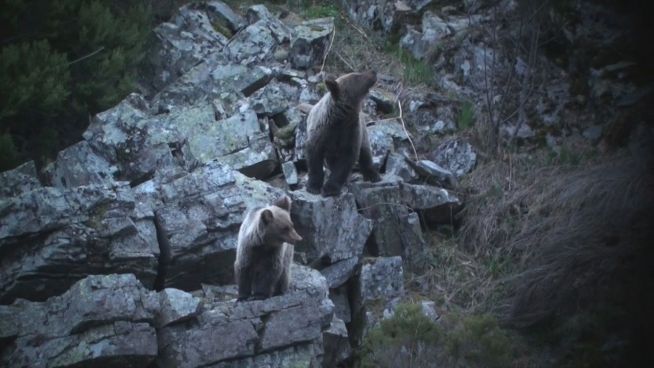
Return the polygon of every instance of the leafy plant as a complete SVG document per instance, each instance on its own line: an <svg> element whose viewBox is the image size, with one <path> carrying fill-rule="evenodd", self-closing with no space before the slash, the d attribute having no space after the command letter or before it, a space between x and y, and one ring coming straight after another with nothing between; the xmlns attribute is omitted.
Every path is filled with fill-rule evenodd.
<svg viewBox="0 0 654 368"><path fill-rule="evenodd" d="M476 119L474 105L471 101L466 101L462 103L457 119L457 125L460 130L465 130L471 128L474 124Z"/></svg>

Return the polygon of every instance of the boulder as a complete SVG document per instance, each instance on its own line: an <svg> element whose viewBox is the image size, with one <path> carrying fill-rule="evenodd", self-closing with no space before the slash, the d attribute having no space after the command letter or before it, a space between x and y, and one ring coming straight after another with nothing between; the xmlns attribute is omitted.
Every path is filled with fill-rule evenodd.
<svg viewBox="0 0 654 368"><path fill-rule="evenodd" d="M359 264L359 257L354 257L331 264L320 271L327 281L328 285L330 289L338 288L351 278Z"/></svg>
<svg viewBox="0 0 654 368"><path fill-rule="evenodd" d="M352 349L349 340L348 332L344 322L338 318L334 317L328 329L323 333L324 349L323 367L332 368L343 366L352 355Z"/></svg>
<svg viewBox="0 0 654 368"><path fill-rule="evenodd" d="M375 257L365 258L361 267L361 271L355 282L355 286L354 299L352 304L356 313L362 310L369 304L375 302L380 302L383 304L395 298L404 294L404 279L402 267L402 257Z"/></svg>
<svg viewBox="0 0 654 368"><path fill-rule="evenodd" d="M64 294L39 302L18 301L11 305L0 306L0 313L3 317L3 322L15 327L9 339L12 343L0 350L0 366L47 367L83 367L100 366L107 367L148 366L156 357L158 352L154 318L158 306L156 300L132 274L89 276L77 282Z"/></svg>
<svg viewBox="0 0 654 368"><path fill-rule="evenodd" d="M148 55L147 67L143 69L146 82L155 93L188 71L200 62L211 59L220 58L221 51L228 41L226 36L216 31L210 18L205 11L195 4L190 4L179 9L178 13L174 16L170 22L162 23L154 29L154 36Z"/></svg>
<svg viewBox="0 0 654 368"><path fill-rule="evenodd" d="M233 283L233 265L238 233L243 215L247 208L269 204L282 194L281 190L272 187L263 182L251 179L218 162L213 162L199 168L193 172L170 182L161 184L151 183L149 191L154 197L156 221L159 239L165 254L162 286L190 290L200 289L202 283L224 284Z"/></svg>
<svg viewBox="0 0 654 368"><path fill-rule="evenodd" d="M62 293L78 280L89 274L132 273L149 288L153 287L157 271L159 251L155 226L151 209L146 205L138 207L133 193L126 182L119 182L114 186L92 185L66 189L47 187L37 189L9 199L0 199L0 252L2 259L0 270L0 303L8 303L18 298L41 300Z"/></svg>
<svg viewBox="0 0 654 368"><path fill-rule="evenodd" d="M0 173L0 198L8 198L19 195L37 188L41 187L41 184L37 175L36 166L34 161L29 161L14 169L6 171Z"/></svg>
<svg viewBox="0 0 654 368"><path fill-rule="evenodd" d="M284 112L288 109L290 104L294 104L298 100L299 94L299 89L296 87L286 83L276 82L272 82L254 93L251 97L251 102L253 110L260 116L266 116L271 117Z"/></svg>
<svg viewBox="0 0 654 368"><path fill-rule="evenodd" d="M475 166L477 154L471 145L466 141L459 139L451 139L442 143L433 151L428 154L429 159L441 167L444 168L450 172L457 178L459 178L473 170Z"/></svg>
<svg viewBox="0 0 654 368"><path fill-rule="evenodd" d="M372 222L359 214L352 194L345 193L335 197L324 197L303 191L296 191L289 193L294 202L291 217L299 234L303 237L302 241L296 244L295 250L305 254L308 262L314 264L331 264L344 260L361 256L363 249L372 229Z"/></svg>
<svg viewBox="0 0 654 368"><path fill-rule="evenodd" d="M373 238L368 244L368 252L373 255L386 256L403 256L409 266L413 265L422 258L420 255L424 247L424 242L418 214L429 224L445 222L449 223L452 209L460 207L459 200L445 189L424 185L408 184L391 177L385 177L384 181L377 183L358 183L352 187L363 215L374 221Z"/></svg>
<svg viewBox="0 0 654 368"><path fill-rule="evenodd" d="M238 302L230 301L214 301L206 299L199 314L183 323L171 324L159 330L160 353L157 364L161 367L199 367L203 366L230 367L266 366L275 367L297 366L306 367L319 365L322 358L322 332L329 328L333 313L333 305L327 297L327 285L320 273L305 267L294 265L292 269L292 280L289 290L286 294L259 301Z"/></svg>
<svg viewBox="0 0 654 368"><path fill-rule="evenodd" d="M247 24L246 20L241 15L237 13L222 1L208 1L205 6L206 12L215 27L219 27L221 29L227 29L232 35L244 28Z"/></svg>
<svg viewBox="0 0 654 368"><path fill-rule="evenodd" d="M87 141L81 141L59 152L55 161L47 166L44 170L44 174L47 178L48 184L55 187L66 188L94 184L110 184L114 181L114 177L118 172L118 168L110 163L105 159L94 152Z"/></svg>
<svg viewBox="0 0 654 368"><path fill-rule="evenodd" d="M334 29L334 19L330 17L328 18L320 18L304 21L295 26L289 52L290 60L292 66L297 69L308 69L315 65L321 65L328 48Z"/></svg>

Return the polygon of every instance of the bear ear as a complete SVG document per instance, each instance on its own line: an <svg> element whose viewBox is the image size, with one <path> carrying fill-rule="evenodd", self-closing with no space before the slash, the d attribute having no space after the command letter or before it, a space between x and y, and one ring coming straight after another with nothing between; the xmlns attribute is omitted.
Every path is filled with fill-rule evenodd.
<svg viewBox="0 0 654 368"><path fill-rule="evenodd" d="M267 225L271 223L273 219L273 215L271 210L266 209L262 211L261 215L261 219L264 225Z"/></svg>
<svg viewBox="0 0 654 368"><path fill-rule="evenodd" d="M324 82L327 88L330 92L331 94L334 99L338 98L339 92L338 84L336 81L335 77L332 75L327 75L325 78Z"/></svg>
<svg viewBox="0 0 654 368"><path fill-rule="evenodd" d="M287 196L285 195L278 199L274 204L274 205L287 211L290 212L291 208L291 199Z"/></svg>

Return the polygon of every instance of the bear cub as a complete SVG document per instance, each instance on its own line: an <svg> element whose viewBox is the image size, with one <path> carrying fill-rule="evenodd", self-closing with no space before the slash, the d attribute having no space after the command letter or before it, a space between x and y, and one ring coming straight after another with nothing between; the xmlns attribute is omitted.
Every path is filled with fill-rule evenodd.
<svg viewBox="0 0 654 368"><path fill-rule="evenodd" d="M234 265L235 276L238 287L238 300L258 300L285 293L288 288L290 280L290 269L294 252L294 247L291 243L303 240L295 230L290 218L291 200L287 196L283 196L272 205L261 208L256 208L247 212L241 225L238 236L236 259Z"/></svg>
<svg viewBox="0 0 654 368"><path fill-rule="evenodd" d="M308 178L307 191L315 194L320 193L324 196L333 196L339 194L343 186L347 181L355 163L357 160L365 180L376 182L382 179L373 166L371 149L365 124L359 117L363 101L370 89L376 82L376 73L372 71L360 73L349 73L336 79L332 76L325 77L325 84L328 91L310 111L307 120L307 134L306 153L308 169ZM324 177L323 162L331 172L323 187Z"/></svg>

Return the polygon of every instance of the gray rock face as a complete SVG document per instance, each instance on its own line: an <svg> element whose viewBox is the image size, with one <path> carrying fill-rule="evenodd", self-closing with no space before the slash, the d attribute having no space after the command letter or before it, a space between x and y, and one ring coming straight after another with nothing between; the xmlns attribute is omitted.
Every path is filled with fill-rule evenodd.
<svg viewBox="0 0 654 368"><path fill-rule="evenodd" d="M433 151L429 154L429 158L435 163L448 170L458 178L470 172L475 167L477 155L470 144L464 141L455 139L453 140L449 140L441 144Z"/></svg>
<svg viewBox="0 0 654 368"><path fill-rule="evenodd" d="M50 367L96 366L100 365L108 367L147 366L157 357L157 337L154 325L154 314L158 307L150 292L145 289L132 274L121 275L91 276L76 283L65 293L40 303L21 301L8 306L0 306L0 313L16 330L9 339L13 342L0 351L0 362L1 366Z"/></svg>
<svg viewBox="0 0 654 368"><path fill-rule="evenodd" d="M421 213L427 222L437 222L442 221L438 215L449 214L451 208L459 205L459 200L444 189L428 186L403 183L389 178L379 183L362 183L355 186L354 192L363 214L374 221L373 235L375 240L369 250L373 255L388 256L403 256L410 266L420 259L420 255L424 245L420 223L416 212Z"/></svg>
<svg viewBox="0 0 654 368"><path fill-rule="evenodd" d="M162 367L197 367L209 365L223 367L269 366L274 367L297 366L307 367L319 365L322 354L322 331L328 328L333 314L333 305L327 297L327 286L325 280L317 271L299 266L293 266L291 285L288 294L260 301L242 302L214 302L206 300L201 313L185 323L168 325L159 331L160 354L158 364ZM215 344L220 340L219 349Z"/></svg>
<svg viewBox="0 0 654 368"><path fill-rule="evenodd" d="M289 108L289 103L292 101L297 101L299 94L298 88L286 83L272 82L263 88L254 93L251 97L253 110L259 115L271 117L284 112Z"/></svg>
<svg viewBox="0 0 654 368"><path fill-rule="evenodd" d="M324 332L324 354L323 367L336 367L341 366L352 356L352 349L349 341L348 332L344 322L336 317L335 316L330 325L329 329Z"/></svg>
<svg viewBox="0 0 654 368"><path fill-rule="evenodd" d="M81 141L59 152L57 156L57 160L48 166L44 171L48 179L50 185L62 188L73 187L92 184L109 184L114 181L114 176L119 170L102 157L93 152L91 146L85 141Z"/></svg>
<svg viewBox="0 0 654 368"><path fill-rule="evenodd" d="M328 47L330 40L334 31L334 20L331 18L321 18L305 21L296 26L294 30L289 53L291 65L297 69L307 69L315 65L321 64Z"/></svg>
<svg viewBox="0 0 654 368"><path fill-rule="evenodd" d="M155 39L153 43L153 48L149 55L149 66L145 70L153 91L157 91L175 80L188 71L199 62L214 58L227 43L228 38L215 30L209 17L205 11L195 4L190 4L181 8L171 21L157 26L154 30ZM209 14L216 15L215 11Z"/></svg>
<svg viewBox="0 0 654 368"><path fill-rule="evenodd" d="M40 188L9 199L0 199L0 252L2 259L0 270L0 302L6 303L18 298L40 300L63 292L75 282L89 274L99 274L133 272L147 287L152 287L157 273L157 261L159 253L152 213L147 207L138 208L130 188L124 182L112 187L97 185L76 187L72 189Z"/></svg>
<svg viewBox="0 0 654 368"><path fill-rule="evenodd" d="M63 294L41 302L18 301L11 305L0 305L0 340L3 344L0 359L1 366L57 367L102 366L112 367L149 366L154 360L161 367L250 367L254 366L285 367L290 366L319 367L323 353L322 333L330 327L333 316L333 305L327 297L327 284L319 272L300 266L293 266L291 287L285 295L254 302L240 302L215 300L211 295L194 296L179 290L168 289L158 293L147 290L132 274L91 276L79 281Z"/></svg>
<svg viewBox="0 0 654 368"><path fill-rule="evenodd" d="M357 210L353 195L348 193L335 197L326 198L303 191L291 192L291 197L294 202L291 216L297 231L304 239L295 246L296 252L305 252L307 261L311 263L319 261L323 263L330 264L343 260L361 256L364 245L370 234L372 227L372 222L359 214Z"/></svg>
<svg viewBox="0 0 654 368"><path fill-rule="evenodd" d="M380 257L366 258L363 263L357 284L354 304L356 309L361 309L371 302L378 300L386 301L402 295L404 293L403 282L403 277L402 258L398 256L393 257Z"/></svg>
<svg viewBox="0 0 654 368"><path fill-rule="evenodd" d="M235 12L228 5L221 1L208 1L206 4L206 10L209 17L214 24L220 24L227 28L232 34L234 34L247 25L246 20L239 14Z"/></svg>
<svg viewBox="0 0 654 368"><path fill-rule="evenodd" d="M36 168L34 161L29 161L12 170L7 171L0 173L0 198L16 196L40 187L41 185L37 175Z"/></svg>

